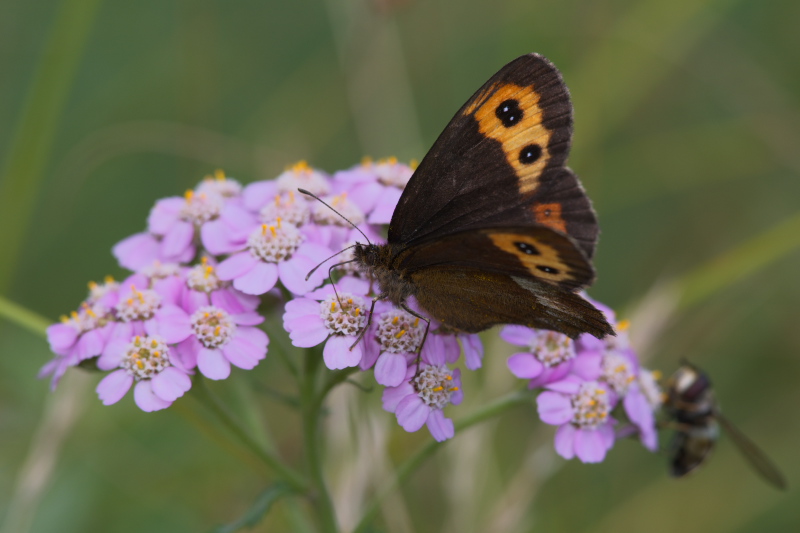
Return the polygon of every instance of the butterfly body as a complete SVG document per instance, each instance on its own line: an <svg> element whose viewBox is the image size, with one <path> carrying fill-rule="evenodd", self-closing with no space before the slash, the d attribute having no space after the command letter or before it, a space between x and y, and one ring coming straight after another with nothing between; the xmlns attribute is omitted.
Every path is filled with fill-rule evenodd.
<svg viewBox="0 0 800 533"><path fill-rule="evenodd" d="M380 288L382 297L398 306L404 304L408 298L416 292L413 284L402 271L392 268L393 257L397 255L394 250L396 247L392 245L364 245L359 243L354 246L354 259L362 266L368 279L374 279Z"/></svg>
<svg viewBox="0 0 800 533"><path fill-rule="evenodd" d="M413 295L423 311L450 330L474 333L498 324L517 324L559 331L574 338L585 331L599 338L614 332L602 313L575 292L594 281L594 270L591 263L599 230L591 204L574 172L565 167L572 131L572 109L568 92L555 66L539 55L529 54L509 63L487 81L456 114L419 165L400 198L389 227L387 245L356 245L354 259L379 286L382 297L401 307Z"/></svg>

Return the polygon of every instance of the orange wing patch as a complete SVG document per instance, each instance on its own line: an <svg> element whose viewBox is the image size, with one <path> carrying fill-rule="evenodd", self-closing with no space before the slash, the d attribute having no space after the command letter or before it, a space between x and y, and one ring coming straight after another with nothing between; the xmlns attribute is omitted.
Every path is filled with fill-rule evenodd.
<svg viewBox="0 0 800 533"><path fill-rule="evenodd" d="M555 248L529 235L513 233L491 233L487 235L499 249L516 256L530 273L534 277L556 284L569 280L573 280L573 276L568 265L563 261Z"/></svg>
<svg viewBox="0 0 800 533"><path fill-rule="evenodd" d="M550 158L548 147L553 132L543 125L543 112L539 105L540 97L533 86L522 86L511 83L493 85L482 94L465 110L465 114L474 116L479 125L479 131L484 135L500 142L510 165L514 168L519 179L519 189L522 194L531 193L538 185L538 179Z"/></svg>
<svg viewBox="0 0 800 533"><path fill-rule="evenodd" d="M535 204L533 208L536 222L567 234L566 224L561 214L562 208L561 204L557 203L548 203L546 204Z"/></svg>

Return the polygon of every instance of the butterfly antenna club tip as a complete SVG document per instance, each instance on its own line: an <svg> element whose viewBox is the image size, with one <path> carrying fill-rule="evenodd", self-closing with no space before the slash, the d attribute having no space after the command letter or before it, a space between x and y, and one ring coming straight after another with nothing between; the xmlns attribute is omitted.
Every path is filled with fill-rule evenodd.
<svg viewBox="0 0 800 533"><path fill-rule="evenodd" d="M330 209L344 220L360 233L366 240L368 244L371 244L370 240L362 230L338 211L331 206L316 195L307 190L300 188L296 189L302 194L309 196L315 199Z"/></svg>

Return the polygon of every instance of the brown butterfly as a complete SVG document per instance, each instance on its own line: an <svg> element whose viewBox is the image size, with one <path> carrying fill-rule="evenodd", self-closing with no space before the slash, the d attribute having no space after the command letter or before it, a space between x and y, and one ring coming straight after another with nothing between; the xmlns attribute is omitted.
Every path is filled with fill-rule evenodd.
<svg viewBox="0 0 800 533"><path fill-rule="evenodd" d="M755 444L722 415L712 389L709 377L703 372L686 361L668 380L664 408L670 419L667 425L676 429L671 445L670 474L675 477L682 477L692 472L707 460L719 437L721 425L744 456L762 477L774 487L784 490L788 487L786 481L779 470Z"/></svg>
<svg viewBox="0 0 800 533"><path fill-rule="evenodd" d="M428 321L406 305L407 298L414 296L424 312L452 331L475 333L497 324L515 324L558 331L575 338L585 331L599 338L615 332L601 312L575 292L591 284L595 275L591 262L599 231L595 213L576 175L565 166L572 134L572 108L567 88L555 67L544 57L532 53L512 61L489 79L456 114L419 165L405 189L394 212L385 245L357 244L354 250L355 261L380 286L380 297Z"/></svg>

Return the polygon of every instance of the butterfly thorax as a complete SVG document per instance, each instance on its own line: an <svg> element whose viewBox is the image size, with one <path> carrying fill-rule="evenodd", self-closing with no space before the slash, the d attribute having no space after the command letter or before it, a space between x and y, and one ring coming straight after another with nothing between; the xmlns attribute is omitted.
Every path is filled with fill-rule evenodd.
<svg viewBox="0 0 800 533"><path fill-rule="evenodd" d="M354 249L354 259L368 279L376 281L380 289L380 295L398 306L404 303L408 297L415 293L414 285L409 280L404 278L402 271L392 267L392 263L397 254L396 245L389 244L383 245L370 244L366 245L358 243Z"/></svg>

